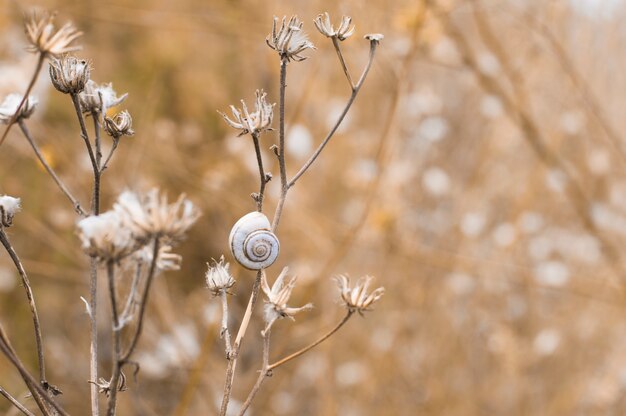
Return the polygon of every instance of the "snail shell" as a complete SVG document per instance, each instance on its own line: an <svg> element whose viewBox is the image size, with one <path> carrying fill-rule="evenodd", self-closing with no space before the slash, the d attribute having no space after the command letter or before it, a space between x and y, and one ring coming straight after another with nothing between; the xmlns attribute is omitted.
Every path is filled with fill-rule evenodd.
<svg viewBox="0 0 626 416"><path fill-rule="evenodd" d="M273 264L278 257L280 246L278 239L271 231L271 226L267 217L261 213L256 211L247 214L238 220L231 230L229 241L231 251L236 260L244 267L251 270L258 270L266 268Z"/></svg>

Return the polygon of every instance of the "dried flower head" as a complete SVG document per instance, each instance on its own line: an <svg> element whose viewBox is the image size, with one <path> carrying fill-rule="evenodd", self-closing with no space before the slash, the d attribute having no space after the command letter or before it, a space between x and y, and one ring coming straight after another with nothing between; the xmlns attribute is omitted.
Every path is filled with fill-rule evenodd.
<svg viewBox="0 0 626 416"><path fill-rule="evenodd" d="M325 36L331 38L335 37L342 42L353 34L355 30L355 26L350 27L351 23L351 17L347 16L342 16L341 24L337 30L335 30L331 22L329 14L327 12L318 15L315 20L314 18L314 23L319 32Z"/></svg>
<svg viewBox="0 0 626 416"><path fill-rule="evenodd" d="M9 94L0 105L0 123L5 124L10 124L22 100L23 96L19 94ZM34 96L29 96L24 102L15 118L17 122L21 119L27 119L32 115L39 101Z"/></svg>
<svg viewBox="0 0 626 416"><path fill-rule="evenodd" d="M98 85L97 83L90 79L86 84L84 90L79 95L79 99L83 113L91 113L106 114L107 110L120 104L127 98L128 94L126 93L118 97L116 92L113 89L111 83Z"/></svg>
<svg viewBox="0 0 626 416"><path fill-rule="evenodd" d="M370 34L367 34L363 37L373 43L378 43L382 40L384 39L384 35L379 33L374 33Z"/></svg>
<svg viewBox="0 0 626 416"><path fill-rule="evenodd" d="M83 90L90 76L90 64L85 60L81 60L73 56L65 56L59 59L54 59L50 62L49 71L52 83L57 90L66 94L77 94Z"/></svg>
<svg viewBox="0 0 626 416"><path fill-rule="evenodd" d="M173 271L180 270L182 259L181 255L171 252L172 246L165 244L159 247L158 255L156 265L156 267L159 272L164 271ZM146 245L132 254L131 258L134 262L146 265L150 265L153 260L153 247L150 245Z"/></svg>
<svg viewBox="0 0 626 416"><path fill-rule="evenodd" d="M118 212L112 211L108 211L96 216L92 216L82 219L77 223L78 233L82 243L82 247L85 252L101 261L106 261L110 260L117 261L130 254L136 250L139 246L130 229L125 226L124 219Z"/></svg>
<svg viewBox="0 0 626 416"><path fill-rule="evenodd" d="M356 311L361 314L365 311L369 310L369 307L381 298L384 293L384 288L380 287L369 293L367 293L368 289L373 277L367 276L360 278L352 289L350 286L350 281L348 277L344 275L339 275L336 279L338 284L342 300L347 308L352 312Z"/></svg>
<svg viewBox="0 0 626 416"><path fill-rule="evenodd" d="M278 22L278 18L274 16L272 33L266 37L266 42L268 46L278 52L282 59L300 61L307 59L299 54L308 49L315 49L313 43L309 41L307 35L302 29L303 24L295 14L287 21L284 16L279 29L277 26Z"/></svg>
<svg viewBox="0 0 626 416"><path fill-rule="evenodd" d="M217 296L223 293L228 293L228 290L235 284L235 280L231 275L229 271L229 263L224 263L224 256L222 255L219 262L213 260L213 265L207 262L208 269L205 276L208 288L209 288L214 296Z"/></svg>
<svg viewBox="0 0 626 416"><path fill-rule="evenodd" d="M72 52L82 49L77 45L71 45L75 40L83 34L79 31L69 22L56 31L54 24L55 14L46 13L39 15L33 12L26 20L25 25L25 29L28 40L30 44L27 49L32 52L36 52L54 57L58 57L63 54Z"/></svg>
<svg viewBox="0 0 626 416"><path fill-rule="evenodd" d="M11 227L14 215L19 211L21 207L19 198L15 198L7 195L2 195L4 196L0 196L0 227Z"/></svg>
<svg viewBox="0 0 626 416"><path fill-rule="evenodd" d="M114 206L114 210L123 217L125 226L130 229L138 240L147 241L152 238L163 237L168 241L174 242L183 238L186 232L200 216L199 212L190 201L185 198L184 193L172 204L168 204L166 195L161 195L159 189L154 189L144 195L140 196L133 192L126 191L121 194Z"/></svg>
<svg viewBox="0 0 626 416"><path fill-rule="evenodd" d="M242 111L231 104L230 108L235 120L230 119L226 114L219 112L230 126L241 131L240 136L248 133L257 134L261 132L271 130L271 126L273 118L273 110L274 104L269 104L266 100L267 93L257 90L256 92L255 111L250 113L244 101L241 99L242 107Z"/></svg>
<svg viewBox="0 0 626 416"><path fill-rule="evenodd" d="M301 307L291 307L287 306L292 291L295 286L297 280L297 276L295 276L285 284L285 280L287 276L288 269L286 266L280 274L270 289L265 272L263 272L261 282L263 291L267 297L265 308L265 318L267 323L272 323L275 319L287 317L293 319L294 315L301 311L312 309L313 305L309 303Z"/></svg>
<svg viewBox="0 0 626 416"><path fill-rule="evenodd" d="M104 129L108 135L116 139L124 135L130 136L134 134L134 132L132 129L132 117L128 111L124 110L113 117L114 118L105 117L104 122Z"/></svg>

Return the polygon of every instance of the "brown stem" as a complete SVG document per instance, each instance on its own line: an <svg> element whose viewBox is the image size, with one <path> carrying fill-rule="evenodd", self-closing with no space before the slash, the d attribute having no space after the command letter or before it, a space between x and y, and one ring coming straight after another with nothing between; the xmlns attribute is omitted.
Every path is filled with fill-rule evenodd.
<svg viewBox="0 0 626 416"><path fill-rule="evenodd" d="M288 190L285 155L285 103L286 81L286 77L288 60L285 58L281 58L280 75L279 111L279 143L278 156L281 184L281 192L279 201L276 208L272 225L272 231L275 232L279 223Z"/></svg>
<svg viewBox="0 0 626 416"><path fill-rule="evenodd" d="M265 188L267 182L265 173L263 165L262 155L259 142L259 133L252 132L251 134L254 144L258 167L259 167L260 183L260 187L258 195L256 197L257 211L262 212Z"/></svg>
<svg viewBox="0 0 626 416"><path fill-rule="evenodd" d="M339 40L338 40L337 36L333 36L332 39L333 45L335 49L343 69L345 75L350 85L352 90L354 91L355 87L348 69L344 58L340 48Z"/></svg>
<svg viewBox="0 0 626 416"><path fill-rule="evenodd" d="M279 360L272 364L267 367L267 371L271 371L276 368L304 354L327 339L340 329L351 317L353 315L353 311L349 310L340 322L332 329L327 333L314 342L290 355Z"/></svg>
<svg viewBox="0 0 626 416"><path fill-rule="evenodd" d="M80 105L78 94L71 93L70 95L75 108L81 131L81 137L85 144L92 166L94 177L94 188L92 206L92 211L97 216L99 212L100 184L100 174L97 161L91 144Z"/></svg>
<svg viewBox="0 0 626 416"><path fill-rule="evenodd" d="M45 57L45 53L40 53L38 59L35 70L31 79L24 95L13 116L10 121L6 127L2 136L0 139L0 146L2 145L7 136L9 131L12 126L17 120L18 115L22 107L26 101L33 87L42 68Z"/></svg>
<svg viewBox="0 0 626 416"><path fill-rule="evenodd" d="M25 290L32 316L34 326L36 346L37 350L40 382L42 386L47 385L45 370L45 365L43 343L40 322L33 294L30 283L24 268L17 254L10 243L3 227L0 226L0 240L13 262L21 278L23 286Z"/></svg>
<svg viewBox="0 0 626 416"><path fill-rule="evenodd" d="M121 349L121 329L119 323L119 317L117 307L117 298L115 284L115 269L113 260L107 261L107 273L109 289L109 296L111 304L112 328L113 343L112 360L113 366L111 379L109 385L109 395L107 407L107 416L114 416L116 412L116 408L118 387L122 364L120 359Z"/></svg>
<svg viewBox="0 0 626 416"><path fill-rule="evenodd" d="M221 326L220 335L224 338L225 346L225 352L227 357L231 356L232 350L231 339L230 332L228 326L228 303L227 298L228 294L224 289L220 293L221 302L222 306L222 322Z"/></svg>
<svg viewBox="0 0 626 416"><path fill-rule="evenodd" d="M4 396L5 398L19 410L24 414L28 416L34 416L34 414L27 409L18 401L13 397L4 389L0 386L0 395Z"/></svg>
<svg viewBox="0 0 626 416"><path fill-rule="evenodd" d="M98 380L98 339L97 316L97 278L98 272L97 259L94 257L90 257L90 297L89 304L90 334L90 397L92 416L99 416L99 394L97 382Z"/></svg>
<svg viewBox="0 0 626 416"><path fill-rule="evenodd" d="M18 124L23 134L31 146L37 158L47 172L52 178L59 188L70 201L73 205L74 209L80 216L84 217L87 215L78 201L71 193L53 169L47 162L41 151L29 131L23 119L18 120Z"/></svg>
<svg viewBox="0 0 626 416"><path fill-rule="evenodd" d="M108 163L109 163L119 143L119 138L113 138L113 143L108 155L105 160L105 162L101 165L100 172L102 172L108 167Z"/></svg>
<svg viewBox="0 0 626 416"><path fill-rule="evenodd" d="M230 398L237 361L243 338L247 330L250 321L251 315L258 298L260 287L261 278L264 272L263 270L259 270L253 285L252 291L244 317L240 326L230 356L228 357L228 362L222 402L220 410L220 416L225 416Z"/></svg>
<svg viewBox="0 0 626 416"><path fill-rule="evenodd" d="M92 110L91 115L93 120L95 137L95 144L96 151L95 153L96 163L99 173L101 170L101 162L102 158L101 143L101 131L98 112Z"/></svg>

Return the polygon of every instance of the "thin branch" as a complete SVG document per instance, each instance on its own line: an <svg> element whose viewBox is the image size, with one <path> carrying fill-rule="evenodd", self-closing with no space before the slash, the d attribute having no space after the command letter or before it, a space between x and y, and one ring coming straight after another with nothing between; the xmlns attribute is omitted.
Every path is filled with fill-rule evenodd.
<svg viewBox="0 0 626 416"><path fill-rule="evenodd" d="M333 36L332 39L333 45L335 49L343 69L345 75L349 83L352 90L353 91L355 90L355 86L352 79L344 58L340 48L339 40L338 40L337 36Z"/></svg>
<svg viewBox="0 0 626 416"><path fill-rule="evenodd" d="M94 177L94 188L92 204L92 210L96 216L99 214L99 200L100 194L99 190L100 186L100 174L98 166L91 142L90 143L89 137L82 112L78 96L78 94L70 94L70 95L75 108L81 131L81 137L85 144L92 166Z"/></svg>
<svg viewBox="0 0 626 416"><path fill-rule="evenodd" d="M143 323L151 286L153 280L156 273L159 252L160 244L160 237L155 237L153 245L152 261L150 267L145 286L139 306L140 307L139 311L137 324L129 346L125 353L121 355L120 360L124 365L126 363L134 351L136 347L143 328Z"/></svg>
<svg viewBox="0 0 626 416"><path fill-rule="evenodd" d="M95 139L95 143L96 153L95 151L96 164L99 172L101 172L101 162L102 158L101 143L101 128L99 120L99 115L97 111L92 111L91 114L93 120L94 128Z"/></svg>
<svg viewBox="0 0 626 416"><path fill-rule="evenodd" d="M100 172L103 172L108 167L108 163L109 163L114 153L118 146L119 142L119 138L113 138L113 143L108 155L105 160L100 169Z"/></svg>
<svg viewBox="0 0 626 416"><path fill-rule="evenodd" d="M278 156L281 185L281 189L280 198L276 208L272 225L272 231L275 232L279 223L288 190L287 174L286 170L285 151L285 102L286 82L287 66L288 62L286 58L281 58L280 75L279 108L279 141Z"/></svg>
<svg viewBox="0 0 626 416"><path fill-rule="evenodd" d="M28 98L29 95L32 90L40 72L43 66L45 58L45 53L40 53L38 59L33 75L31 79L24 95L13 116L10 121L6 127L2 136L0 139L0 146L2 145L7 136L9 131L12 126L17 120L18 115L22 107Z"/></svg>
<svg viewBox="0 0 626 416"><path fill-rule="evenodd" d="M230 356L228 357L228 362L222 402L220 410L220 416L225 416L230 398L236 365L243 338L247 330L253 310L258 298L260 287L261 278L264 272L263 270L258 270L253 286L252 291L244 317L240 326Z"/></svg>
<svg viewBox="0 0 626 416"><path fill-rule="evenodd" d="M228 303L227 298L228 294L224 289L220 293L221 302L222 306L222 321L220 333L220 336L224 338L225 345L225 349L226 357L230 356L232 352L231 335L228 326Z"/></svg>
<svg viewBox="0 0 626 416"><path fill-rule="evenodd" d="M119 326L119 318L117 306L117 298L115 284L115 267L113 261L107 261L107 273L109 289L109 296L111 304L112 328L113 343L112 360L113 366L111 379L109 385L109 394L107 408L107 416L114 416L116 412L118 386L120 377L122 363L120 359L121 351L121 329Z"/></svg>
<svg viewBox="0 0 626 416"><path fill-rule="evenodd" d="M255 200L257 205L257 211L262 212L265 188L267 180L263 165L262 155L259 142L259 133L252 132L251 134L254 144L257 161L259 169L260 182L260 186L259 193L255 196Z"/></svg>
<svg viewBox="0 0 626 416"><path fill-rule="evenodd" d="M29 131L23 119L18 120L18 124L23 134L31 146L37 158L65 196L69 199L78 215L84 217L87 215L78 201L71 193L53 169L47 162L45 158Z"/></svg>
<svg viewBox="0 0 626 416"><path fill-rule="evenodd" d="M4 396L9 402L10 402L19 410L24 414L28 416L34 416L34 414L27 409L18 401L13 397L4 389L0 386L0 395Z"/></svg>
<svg viewBox="0 0 626 416"><path fill-rule="evenodd" d="M277 318L275 318L270 322L268 323L264 331L262 331L263 343L263 355L262 368L260 371L256 382L242 406L239 413L239 416L243 416L251 404L266 378L267 377L271 376L271 370L269 370L269 356L270 346L271 328Z"/></svg>
<svg viewBox="0 0 626 416"><path fill-rule="evenodd" d="M94 257L90 257L90 296L89 305L90 335L90 399L92 412L92 416L99 416L99 391L97 383L98 379L98 338L97 315L97 288L98 272L97 259Z"/></svg>
<svg viewBox="0 0 626 416"><path fill-rule="evenodd" d="M21 278L23 286L25 290L32 316L35 334L35 338L38 358L39 376L41 385L47 385L45 370L44 352L40 322L31 286L24 268L17 254L11 244L2 226L0 226L0 240L13 262Z"/></svg>
<svg viewBox="0 0 626 416"><path fill-rule="evenodd" d="M332 329L327 333L312 343L288 356L283 358L268 366L267 371L271 371L280 366L304 354L327 339L340 329L351 317L353 315L353 311L349 310L348 311L341 321Z"/></svg>
<svg viewBox="0 0 626 416"><path fill-rule="evenodd" d="M291 188L298 180L309 168L315 161L333 136L343 121L360 90L365 80L373 62L378 42L372 41L370 44L370 50L368 62L359 80L353 90L351 95L344 109L326 137L307 161L288 183L288 188Z"/></svg>
<svg viewBox="0 0 626 416"><path fill-rule="evenodd" d="M125 306L120 316L119 321L120 329L124 327L127 323L131 321L133 316L133 309L137 302L136 300L136 296L141 278L142 274L142 264L138 262L135 274L131 283L131 286Z"/></svg>

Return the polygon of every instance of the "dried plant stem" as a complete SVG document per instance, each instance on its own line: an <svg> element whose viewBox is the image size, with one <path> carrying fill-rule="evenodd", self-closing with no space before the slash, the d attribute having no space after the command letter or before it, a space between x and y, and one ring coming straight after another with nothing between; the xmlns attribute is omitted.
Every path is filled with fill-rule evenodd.
<svg viewBox="0 0 626 416"><path fill-rule="evenodd" d="M155 236L153 244L152 260L146 280L145 288L140 301L139 308L138 320L128 348L121 356L120 359L122 365L127 362L137 346L143 327L143 323L151 286L156 273L160 244L160 238Z"/></svg>
<svg viewBox="0 0 626 416"><path fill-rule="evenodd" d="M98 338L97 315L97 261L95 257L90 257L90 296L89 305L90 335L90 396L92 416L99 416L99 402L97 380L98 382Z"/></svg>
<svg viewBox="0 0 626 416"><path fill-rule="evenodd" d="M109 163L119 143L119 138L113 138L113 143L108 155L106 158L104 163L102 164L100 168L100 172L102 172L108 167L108 163Z"/></svg>
<svg viewBox="0 0 626 416"><path fill-rule="evenodd" d="M0 324L0 350L9 360L13 366L17 369L25 383L31 393L33 398L44 415L52 415L51 411L45 403L49 404L60 416L67 416L67 413L51 398L46 391L34 378L24 366L12 346L2 326Z"/></svg>
<svg viewBox="0 0 626 416"><path fill-rule="evenodd" d="M99 207L100 189L100 175L99 166L94 153L93 147L90 141L79 101L78 94L70 94L74 106L81 130L81 137L85 144L92 166L94 178L94 188L92 204L92 211L96 215L98 215L97 208Z"/></svg>
<svg viewBox="0 0 626 416"><path fill-rule="evenodd" d="M9 131L13 124L17 121L17 117L22 107L28 98L29 95L33 88L39 74L43 66L45 58L45 53L39 53L38 60L36 65L35 70L31 79L25 93L14 114L10 121L7 125L1 138L0 139L0 146L2 145L7 136Z"/></svg>
<svg viewBox="0 0 626 416"><path fill-rule="evenodd" d="M226 357L230 356L232 352L231 338L230 333L228 326L228 303L227 298L228 294L224 289L220 293L221 302L222 306L222 319L220 335L223 337L225 344L225 349Z"/></svg>
<svg viewBox="0 0 626 416"><path fill-rule="evenodd" d="M34 414L27 409L18 401L8 393L5 389L0 386L0 395L4 396L4 397L10 402L19 410L24 414L28 416L34 416Z"/></svg>
<svg viewBox="0 0 626 416"><path fill-rule="evenodd" d="M276 368L304 354L315 347L323 342L335 333L350 319L354 312L355 311L349 310L346 314L338 324L332 329L317 340L305 347L297 351L290 355L279 360L272 364L267 366L267 371L271 371Z"/></svg>
<svg viewBox="0 0 626 416"><path fill-rule="evenodd" d="M263 351L262 368L260 371L256 382L242 406L239 413L239 416L244 415L260 389L266 377L271 376L271 370L269 370L269 356L271 332L271 328L277 318L275 318L269 323L268 323L264 331L262 331L263 343Z"/></svg>
<svg viewBox="0 0 626 416"><path fill-rule="evenodd" d="M332 39L333 45L335 49L345 75L353 91L355 90L355 86L352 79L344 58L340 48L339 40L338 40L337 36L333 36Z"/></svg>
<svg viewBox="0 0 626 416"><path fill-rule="evenodd" d="M279 100L279 141L278 156L281 185L281 191L279 201L276 208L272 225L272 232L276 230L279 223L288 190L285 155L285 103L286 81L287 68L288 60L285 58L281 58L280 75Z"/></svg>
<svg viewBox="0 0 626 416"><path fill-rule="evenodd" d="M113 342L112 361L113 365L112 376L109 385L109 394L107 408L107 416L114 416L116 412L117 395L122 363L120 359L121 353L121 329L119 323L119 318L117 306L117 298L115 284L115 267L113 261L107 261L107 273L109 289L109 296L111 304L112 330Z"/></svg>
<svg viewBox="0 0 626 416"><path fill-rule="evenodd" d="M131 283L131 287L129 293L125 306L120 316L119 323L120 329L126 325L132 318L134 306L136 303L136 295L139 287L139 283L141 279L142 273L142 266L139 262L135 274Z"/></svg>
<svg viewBox="0 0 626 416"><path fill-rule="evenodd" d="M230 398L237 361L243 338L246 332L251 318L252 312L257 301L260 288L260 283L264 272L263 270L258 270L253 286L252 291L244 317L238 331L230 356L227 357L228 362L222 402L220 410L220 416L225 416Z"/></svg>
<svg viewBox="0 0 626 416"><path fill-rule="evenodd" d="M365 80L373 62L378 42L372 41L370 44L370 50L368 62L358 82L353 88L352 93L344 109L338 119L325 138L312 155L304 164L289 182L287 187L290 188L295 185L298 180L310 167L315 161L333 136L349 111Z"/></svg>
<svg viewBox="0 0 626 416"><path fill-rule="evenodd" d="M95 147L96 149L95 154L96 166L98 167L98 171L101 172L101 162L102 158L101 141L101 131L100 127L99 116L96 111L92 111L91 114L93 120L95 136Z"/></svg>
<svg viewBox="0 0 626 416"><path fill-rule="evenodd" d="M72 194L45 159L41 151L29 131L24 120L19 119L18 124L23 134L31 146L37 158L47 172L52 178L59 188L70 201L73 205L74 209L80 216L84 217L87 215L78 201Z"/></svg>
<svg viewBox="0 0 626 416"><path fill-rule="evenodd" d="M258 195L255 196L255 200L257 205L257 211L262 212L265 188L267 180L263 165L262 155L259 142L259 133L252 132L251 134L254 144L257 161L259 169L260 183L260 187Z"/></svg>
<svg viewBox="0 0 626 416"><path fill-rule="evenodd" d="M34 327L37 352L38 357L39 377L41 385L46 387L47 383L45 369L45 363L41 327L39 318L31 286L24 268L17 254L11 244L5 232L3 227L0 226L0 240L13 262L19 274L22 281L22 284L25 290L31 312Z"/></svg>

